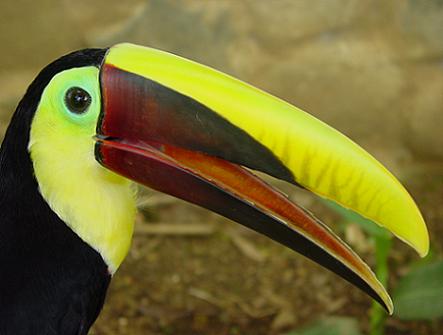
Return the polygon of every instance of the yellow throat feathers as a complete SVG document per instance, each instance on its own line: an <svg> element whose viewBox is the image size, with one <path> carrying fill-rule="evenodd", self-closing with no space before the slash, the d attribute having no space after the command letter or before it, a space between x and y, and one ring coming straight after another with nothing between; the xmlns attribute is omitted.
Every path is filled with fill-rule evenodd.
<svg viewBox="0 0 443 335"><path fill-rule="evenodd" d="M40 191L52 210L84 241L101 254L108 266L111 274L115 272L128 252L131 242L136 209L134 188L130 181L103 168L95 159L93 138L100 109L99 71L96 67L90 66L63 71L55 76L44 90L31 126L29 149ZM83 115L73 115L66 106L65 95L70 87L79 87L87 91L91 97L91 104Z"/></svg>

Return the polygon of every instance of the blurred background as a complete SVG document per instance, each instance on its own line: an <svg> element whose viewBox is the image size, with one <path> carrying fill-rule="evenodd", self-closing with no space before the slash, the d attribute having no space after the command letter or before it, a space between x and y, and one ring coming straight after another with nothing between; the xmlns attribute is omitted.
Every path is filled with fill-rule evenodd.
<svg viewBox="0 0 443 335"><path fill-rule="evenodd" d="M2 0L0 4L0 133L2 137L18 101L39 70L54 59L73 50L89 47L106 47L123 40L166 50L217 68L274 94L304 109L351 137L385 164L404 183L421 208L431 233L431 254L422 261L413 251L367 221L302 191L279 182L290 197L313 212L343 237L374 269L393 295L397 310L393 317L388 317L358 290L313 263L267 239L206 211L146 189L140 191L140 210L132 249L125 263L114 277L104 310L90 334L98 335L119 334L251 334L256 335L267 334L443 334L443 138L443 0L159 0L93 1L83 0Z"/></svg>

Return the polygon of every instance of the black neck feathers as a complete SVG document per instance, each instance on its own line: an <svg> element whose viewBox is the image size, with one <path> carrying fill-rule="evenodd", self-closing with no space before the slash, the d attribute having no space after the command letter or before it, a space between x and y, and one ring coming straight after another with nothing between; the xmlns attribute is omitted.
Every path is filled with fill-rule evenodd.
<svg viewBox="0 0 443 335"><path fill-rule="evenodd" d="M75 234L50 208L39 192L30 156L27 150L32 119L44 89L55 74L69 68L93 65L99 66L106 51L101 49L86 49L65 56L47 66L35 79L19 104L9 126L0 150L0 335L82 335L87 333L102 307L110 278L106 264L98 253Z"/></svg>

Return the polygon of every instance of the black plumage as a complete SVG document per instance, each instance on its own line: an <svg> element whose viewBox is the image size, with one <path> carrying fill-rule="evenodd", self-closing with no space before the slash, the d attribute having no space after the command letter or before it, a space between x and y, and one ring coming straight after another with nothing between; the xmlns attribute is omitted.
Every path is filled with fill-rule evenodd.
<svg viewBox="0 0 443 335"><path fill-rule="evenodd" d="M39 192L28 150L29 135L32 120L44 89L54 75L66 69L85 66L99 66L103 59L106 49L86 49L64 56L43 69L30 86L14 113L0 150L0 335L79 335L86 334L102 308L107 288L111 277L107 267L100 254L78 237L50 208Z"/></svg>

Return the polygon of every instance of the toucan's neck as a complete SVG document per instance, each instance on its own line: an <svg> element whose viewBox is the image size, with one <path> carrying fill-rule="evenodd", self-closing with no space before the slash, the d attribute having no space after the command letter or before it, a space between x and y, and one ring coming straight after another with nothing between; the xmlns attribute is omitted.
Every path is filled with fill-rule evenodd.
<svg viewBox="0 0 443 335"><path fill-rule="evenodd" d="M96 318L102 306L111 277L108 271L108 267L99 253L75 233L50 207L39 191L39 185L35 177L33 164L28 149L31 125L43 91L54 75L66 69L79 66L100 64L106 50L88 49L66 55L43 69L29 87L13 116L0 149L0 334L5 335L52 334L63 335L73 334L85 335Z"/></svg>
<svg viewBox="0 0 443 335"><path fill-rule="evenodd" d="M38 183L40 192L52 210L84 241L100 253L109 267L111 273L115 272L127 254L131 243L136 210L135 201L135 193L131 181L116 174L100 165L95 158L95 142L92 138L95 134L95 127L84 128L81 134L67 130L61 133L57 132L52 128L51 115L59 113L52 105L43 103L38 106L31 128L28 148L31 158L35 177Z"/></svg>
<svg viewBox="0 0 443 335"><path fill-rule="evenodd" d="M26 110L20 109L27 104L22 102L12 120L0 150L0 304L1 308L0 319L0 333L5 335L14 334L86 334L101 309L110 279L107 266L100 255L73 232L50 208L39 192L37 182L34 176L32 163L27 148L30 118Z"/></svg>
<svg viewBox="0 0 443 335"><path fill-rule="evenodd" d="M32 164L27 149L27 144L29 140L29 129L32 118L32 114L26 112L25 108L27 103L22 100L12 118L9 126L7 130L2 144L0 150L0 201L6 198L20 198L24 192L37 187L33 172Z"/></svg>

